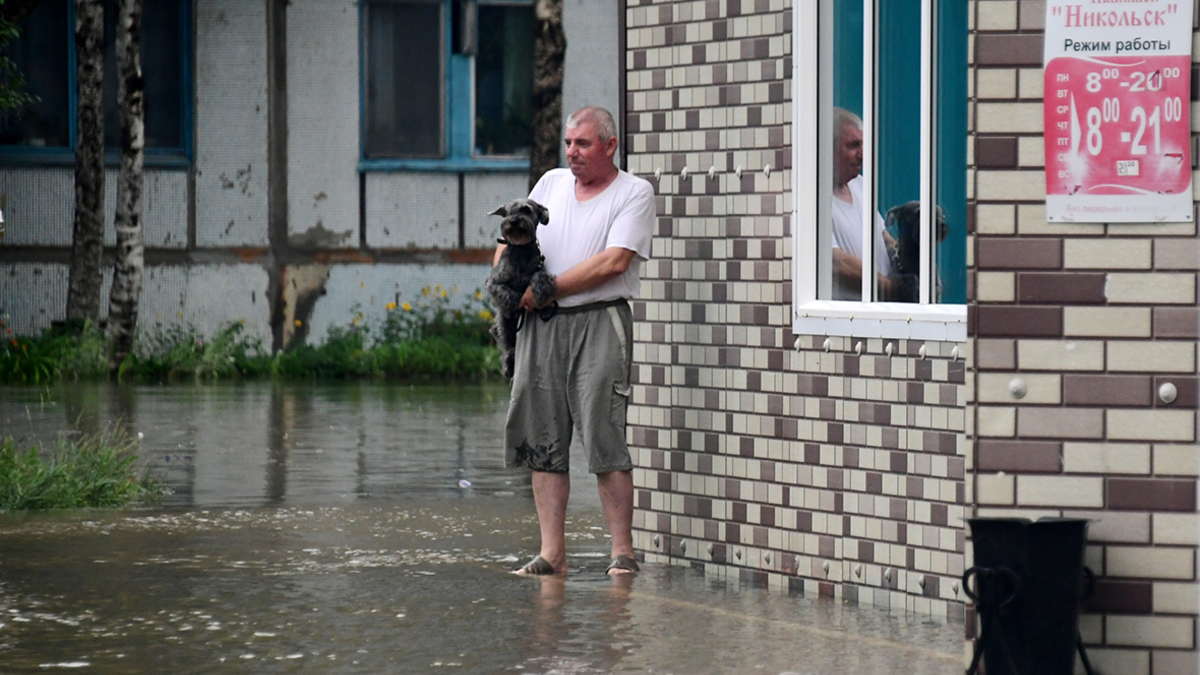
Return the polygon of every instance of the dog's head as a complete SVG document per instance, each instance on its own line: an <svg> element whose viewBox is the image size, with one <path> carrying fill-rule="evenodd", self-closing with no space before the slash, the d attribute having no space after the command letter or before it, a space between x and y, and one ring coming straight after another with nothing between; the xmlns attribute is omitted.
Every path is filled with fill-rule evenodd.
<svg viewBox="0 0 1200 675"><path fill-rule="evenodd" d="M896 225L897 256L902 263L907 263L913 269L904 271L915 272L916 268L916 261L919 257L920 233L920 202L915 200L892 208L887 212L886 221L888 226ZM935 221L936 241L943 241L947 234L947 225L942 210L939 205L936 209Z"/></svg>
<svg viewBox="0 0 1200 675"><path fill-rule="evenodd" d="M536 239L536 228L539 223L544 224L549 223L549 212L546 207L530 199L522 198L513 200L497 208L487 215L498 215L504 218L501 224L501 243L518 246L528 244Z"/></svg>

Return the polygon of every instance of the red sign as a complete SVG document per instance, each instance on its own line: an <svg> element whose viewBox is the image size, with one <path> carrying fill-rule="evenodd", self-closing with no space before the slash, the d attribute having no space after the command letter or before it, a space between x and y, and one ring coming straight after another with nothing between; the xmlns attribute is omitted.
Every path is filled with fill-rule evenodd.
<svg viewBox="0 0 1200 675"><path fill-rule="evenodd" d="M1102 12L1097 5L1061 0L1048 2L1044 83L1044 132L1048 221L1139 222L1188 221L1192 219L1192 171L1190 126L1191 40L1191 7L1167 2L1109 2Z"/></svg>

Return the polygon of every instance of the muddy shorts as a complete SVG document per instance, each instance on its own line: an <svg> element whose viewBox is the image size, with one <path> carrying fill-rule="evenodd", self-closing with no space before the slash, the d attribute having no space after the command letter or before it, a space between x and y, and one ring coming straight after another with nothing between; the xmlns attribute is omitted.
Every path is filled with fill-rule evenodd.
<svg viewBox="0 0 1200 675"><path fill-rule="evenodd" d="M574 432L578 435L588 458L588 470L594 474L633 469L625 437L626 415L630 391L632 316L628 302L621 300L560 309L548 320L529 312L517 338L512 396L505 431L505 462L507 467L524 466L536 471L565 472L569 469L569 452Z"/></svg>

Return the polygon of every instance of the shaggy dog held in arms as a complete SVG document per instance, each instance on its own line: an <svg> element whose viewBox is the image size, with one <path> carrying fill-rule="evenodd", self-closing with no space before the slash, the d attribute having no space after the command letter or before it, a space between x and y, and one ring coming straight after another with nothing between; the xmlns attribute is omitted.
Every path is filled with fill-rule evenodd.
<svg viewBox="0 0 1200 675"><path fill-rule="evenodd" d="M485 287L498 313L491 332L501 350L503 375L511 379L514 370L516 338L524 313L518 305L527 288L532 287L534 302L539 306L550 300L556 293L555 277L544 270L544 260L537 242L536 233L537 225L549 223L549 213L546 207L532 200L523 198L511 201L488 214L502 216L500 243L507 245L486 280Z"/></svg>
<svg viewBox="0 0 1200 675"><path fill-rule="evenodd" d="M902 205L894 207L887 212L886 221L888 226L895 224L897 228L896 246L892 251L892 271L890 275L891 289L885 300L896 302L918 302L920 284L919 277L920 247L920 201L911 201ZM943 241L947 233L947 226L940 205L936 210L936 222L937 242ZM935 279L936 289L935 301L941 296L940 279Z"/></svg>

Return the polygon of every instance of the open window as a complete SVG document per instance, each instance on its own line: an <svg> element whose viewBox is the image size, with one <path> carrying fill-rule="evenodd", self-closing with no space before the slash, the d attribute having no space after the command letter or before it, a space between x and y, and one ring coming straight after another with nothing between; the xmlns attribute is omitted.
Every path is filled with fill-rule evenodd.
<svg viewBox="0 0 1200 675"><path fill-rule="evenodd" d="M966 262L966 3L946 0L821 0L801 5L795 12L794 105L795 254L794 323L795 333L965 340Z"/></svg>

